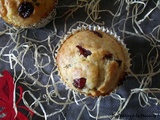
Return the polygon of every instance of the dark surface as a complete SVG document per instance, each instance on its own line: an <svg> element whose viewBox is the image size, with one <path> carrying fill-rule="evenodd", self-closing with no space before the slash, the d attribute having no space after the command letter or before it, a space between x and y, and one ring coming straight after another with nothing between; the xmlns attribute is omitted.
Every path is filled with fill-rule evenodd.
<svg viewBox="0 0 160 120"><path fill-rule="evenodd" d="M0 35L0 48L1 52L0 57L0 72L7 69L17 81L17 86L22 86L25 91L30 91L42 104L47 114L48 115L61 109L63 110L54 115L49 116L46 120L75 120L79 117L79 112L83 109L80 120L92 120L96 119L97 114L101 116L109 115L112 120L120 118L126 120L160 120L160 106L154 98L160 99L160 90L156 93L143 91L145 87L147 90L153 88L160 89L160 61L159 53L160 53L159 27L155 28L156 26L160 25L160 16L159 18L160 11L158 7L149 14L148 18L147 18L139 24L141 31L133 20L142 20L149 10L155 7L155 3L156 1L150 0L143 12L139 15L135 17L133 13L135 13L135 7L136 3L130 4L129 11L126 8L125 0L122 7L122 11L118 11L117 17L113 17L108 11L102 11L99 15L100 19L95 22L101 23L104 22L104 26L116 32L124 41L131 54L132 62L132 68L131 66L132 73L127 76L121 86L112 95L104 97L98 99L89 97L79 102L79 105L76 104L72 92L69 95L69 91L65 89L64 85L59 83L59 78L54 70L54 54L55 54L54 50L55 46L60 39L73 24L75 29L79 25L77 21L81 22L81 25L85 23L90 24L96 24L88 16L83 6L73 12L67 12L68 10L78 8L73 6L67 7L67 5L77 4L74 1L60 0L56 10L57 12L55 20L51 22L43 28L31 30L32 29L23 30L17 34L15 29L8 31L4 34ZM116 13L120 5L120 1L115 4L116 0L101 0L99 10L109 10ZM8 62L10 58L5 55L12 54L18 59L18 63L12 59L13 70ZM33 98L26 92L24 98L30 105L34 102ZM1 19L0 26L1 31L7 29L5 22ZM38 106L34 105L37 112L44 115L43 111L39 104ZM45 118L39 117L35 114L32 119L35 120L44 120ZM48 96L46 89L49 90L52 99L48 99L48 97L44 97L44 95ZM56 104L59 103L64 103L67 101L72 103L65 106ZM143 7L143 5L137 4L139 12ZM58 91L60 98L58 95L50 91ZM121 106L118 95L122 97ZM77 96L76 99L84 98L84 96ZM45 85L49 84L52 85L47 89ZM28 37L34 39L25 39L24 36ZM23 111L26 116L29 112ZM13 38L8 34L12 32ZM25 46L26 45L30 46L28 50ZM34 77L39 82L35 82ZM99 110L95 106L99 105ZM48 36L50 36L50 41L48 40ZM38 63L39 67L34 65ZM7 44L9 47L4 48ZM52 81L51 76L55 79ZM38 52L38 56L34 55ZM102 120L110 120L105 118ZM128 103L127 100L131 97ZM65 99L59 99L61 98L65 97ZM53 26L55 22L55 28ZM124 105L126 109L123 109ZM159 114L156 117L155 114ZM63 15L66 11L67 13Z"/></svg>

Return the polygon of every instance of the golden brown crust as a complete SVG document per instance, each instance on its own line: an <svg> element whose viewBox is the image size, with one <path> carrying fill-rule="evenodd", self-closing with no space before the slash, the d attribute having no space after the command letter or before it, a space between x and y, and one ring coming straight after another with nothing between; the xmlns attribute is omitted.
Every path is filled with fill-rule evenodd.
<svg viewBox="0 0 160 120"><path fill-rule="evenodd" d="M67 38L58 51L57 58L56 57L57 62L57 66L61 76L64 81L70 88L82 93L86 94L90 96L97 96L104 95L108 94L118 86L119 82L123 79L125 72L125 67L126 63L125 58L125 54L123 50L123 45L122 45L118 42L111 36L103 32L99 31L95 32L88 30L83 30L85 31L80 31L72 35L68 38ZM86 82L84 87L81 89L77 88L73 85L74 81L74 79L78 79L76 78L86 78ZM80 46L86 50L88 50L89 55L83 55L77 46Z"/></svg>
<svg viewBox="0 0 160 120"><path fill-rule="evenodd" d="M54 9L56 4L57 4L57 0L0 0L0 14L3 19L8 23L18 27L22 27L23 28L33 26L37 24L35 23L37 23L44 19L52 12L53 12ZM31 2L33 4L34 8L33 14L31 14L31 16L27 18L21 18L23 17L19 16L18 9L19 5L25 1L26 2Z"/></svg>

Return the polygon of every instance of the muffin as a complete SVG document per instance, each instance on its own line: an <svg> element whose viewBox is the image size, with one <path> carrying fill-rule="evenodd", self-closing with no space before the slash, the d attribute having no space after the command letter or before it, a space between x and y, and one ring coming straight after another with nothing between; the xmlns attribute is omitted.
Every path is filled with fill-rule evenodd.
<svg viewBox="0 0 160 120"><path fill-rule="evenodd" d="M54 15L55 15L55 7L57 3L57 0L0 0L0 15L3 19L5 21L8 23L20 28L37 28L45 26L48 23L52 20Z"/></svg>
<svg viewBox="0 0 160 120"><path fill-rule="evenodd" d="M128 50L125 46L123 42L114 34L103 27L95 26L82 26L71 32L66 35L60 42L59 49L58 47L56 58L57 68L59 72L59 74L62 80L68 87L80 93L82 93L88 96L102 96L110 94L111 91L115 90L115 89L121 82L126 74L129 70L130 64L130 60Z"/></svg>

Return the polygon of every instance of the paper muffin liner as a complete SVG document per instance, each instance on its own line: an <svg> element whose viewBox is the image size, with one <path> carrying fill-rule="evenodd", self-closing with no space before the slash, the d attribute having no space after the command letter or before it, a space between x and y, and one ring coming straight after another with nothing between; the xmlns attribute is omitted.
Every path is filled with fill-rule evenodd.
<svg viewBox="0 0 160 120"><path fill-rule="evenodd" d="M45 26L50 22L52 21L56 14L56 12L55 7L49 14L46 18L42 18L40 21L32 25L26 26L23 28L29 28L33 29L37 28L41 28Z"/></svg>
<svg viewBox="0 0 160 120"><path fill-rule="evenodd" d="M41 28L45 26L54 19L54 18L56 14L56 8L54 8L48 15L47 17L41 19L36 23L32 25L24 26L20 26L20 28L28 28L32 29ZM55 7L57 4L56 2Z"/></svg>
<svg viewBox="0 0 160 120"><path fill-rule="evenodd" d="M103 26L95 25L84 25L80 26L77 26L77 28L69 30L64 36L57 44L55 51L55 61L56 65L55 66L57 67L57 63L56 58L57 58L57 54L59 50L63 44L67 39L68 38L74 34L78 32L88 30L95 31L99 31L104 32L109 35L113 37L119 44L120 45L121 45L124 52L125 58L125 70L124 72L128 74L129 74L131 70L130 67L132 66L131 64L131 60L129 50L126 46L126 45L122 39L114 32ZM60 72L57 68L58 75L64 86L66 86L66 90L73 90L75 94L76 93L82 95L88 96L87 94L83 93L81 93L70 88L65 82L61 76ZM103 96L107 96L114 92L123 84L120 83L124 81L123 80L119 80L120 84L117 84L117 85L110 93ZM96 95L95 97L97 97ZM125 76L124 77L125 79Z"/></svg>

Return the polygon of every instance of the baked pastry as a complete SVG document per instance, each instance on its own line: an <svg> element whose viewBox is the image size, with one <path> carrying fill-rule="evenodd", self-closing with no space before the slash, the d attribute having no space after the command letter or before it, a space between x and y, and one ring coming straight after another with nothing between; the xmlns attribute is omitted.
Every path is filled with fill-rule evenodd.
<svg viewBox="0 0 160 120"><path fill-rule="evenodd" d="M55 7L57 3L57 0L0 0L0 14L3 19L8 23L13 25L17 27L24 28L37 28L45 26L48 23L52 20L53 16L55 13Z"/></svg>
<svg viewBox="0 0 160 120"><path fill-rule="evenodd" d="M105 31L104 28L100 27L98 31L98 27L94 27L97 29L86 27L82 27L82 28L76 31L72 32L64 38L60 44L61 44L57 51L56 61L58 70L62 79L68 87L78 92L83 93L89 96L103 96L108 94L116 88L120 83L123 79L130 65L127 63L130 63L128 51L123 43L118 41L114 36L110 34L110 32Z"/></svg>

